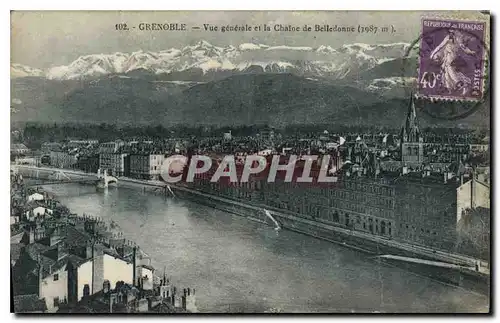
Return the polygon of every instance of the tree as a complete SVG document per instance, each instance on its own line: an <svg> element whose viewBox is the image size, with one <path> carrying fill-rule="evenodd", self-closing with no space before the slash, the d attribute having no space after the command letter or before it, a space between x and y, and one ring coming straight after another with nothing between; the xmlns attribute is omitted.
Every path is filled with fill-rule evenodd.
<svg viewBox="0 0 500 323"><path fill-rule="evenodd" d="M490 209L479 207L478 208L468 209L464 211L459 226L457 245L458 251L483 259L489 259L490 243L490 218L491 214Z"/></svg>

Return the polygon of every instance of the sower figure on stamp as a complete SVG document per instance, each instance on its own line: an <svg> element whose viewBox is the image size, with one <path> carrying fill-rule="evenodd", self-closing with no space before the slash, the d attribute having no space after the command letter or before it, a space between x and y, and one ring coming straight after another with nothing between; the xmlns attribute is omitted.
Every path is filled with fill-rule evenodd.
<svg viewBox="0 0 500 323"><path fill-rule="evenodd" d="M469 55L474 55L476 51L473 51L466 46L467 43L471 37L465 35L461 32L454 30L449 30L448 33L443 40L431 53L430 58L441 63L441 81L443 86L448 90L450 94L455 91L462 89L463 96L471 89L471 78L470 78L458 70L454 63L458 56L460 56L460 50Z"/></svg>

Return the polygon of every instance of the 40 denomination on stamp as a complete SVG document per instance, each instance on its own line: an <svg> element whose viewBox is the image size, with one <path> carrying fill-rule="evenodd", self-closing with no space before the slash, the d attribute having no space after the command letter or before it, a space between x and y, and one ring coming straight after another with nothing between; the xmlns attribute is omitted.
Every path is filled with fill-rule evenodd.
<svg viewBox="0 0 500 323"><path fill-rule="evenodd" d="M477 101L482 99L485 92L485 73L486 59L485 36L487 27L485 22L481 22L450 20L444 20L433 18L422 18L422 32L420 40L420 48L417 92L418 96L434 99Z"/></svg>

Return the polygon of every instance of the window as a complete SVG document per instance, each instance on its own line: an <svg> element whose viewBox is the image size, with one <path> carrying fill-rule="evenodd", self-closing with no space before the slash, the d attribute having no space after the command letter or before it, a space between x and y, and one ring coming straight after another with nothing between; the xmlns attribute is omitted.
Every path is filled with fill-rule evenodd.
<svg viewBox="0 0 500 323"><path fill-rule="evenodd" d="M58 281L58 277L59 279L58 274L54 274L53 276L53 280L56 281Z"/></svg>
<svg viewBox="0 0 500 323"><path fill-rule="evenodd" d="M59 297L54 297L53 300L54 307L59 307Z"/></svg>

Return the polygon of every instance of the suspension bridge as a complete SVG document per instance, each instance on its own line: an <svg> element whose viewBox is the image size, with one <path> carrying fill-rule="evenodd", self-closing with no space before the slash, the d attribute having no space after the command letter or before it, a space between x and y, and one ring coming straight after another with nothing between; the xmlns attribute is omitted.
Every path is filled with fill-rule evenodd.
<svg viewBox="0 0 500 323"><path fill-rule="evenodd" d="M116 177L108 175L107 170L98 170L97 174L91 173L86 173L77 171L57 169L32 167L18 167L13 169L14 172L18 172L26 178L30 179L31 183L27 186L54 185L60 185L74 183L95 185L100 188L106 188L111 184L115 184L119 181Z"/></svg>

